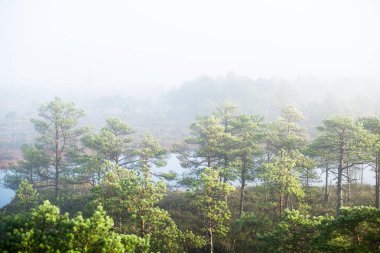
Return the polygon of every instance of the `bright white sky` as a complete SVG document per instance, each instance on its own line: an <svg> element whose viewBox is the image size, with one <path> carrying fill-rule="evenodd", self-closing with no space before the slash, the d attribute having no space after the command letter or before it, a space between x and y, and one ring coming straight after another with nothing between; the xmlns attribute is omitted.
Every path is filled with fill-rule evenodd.
<svg viewBox="0 0 380 253"><path fill-rule="evenodd" d="M57 1L1 0L0 5L0 84L69 86L86 84L135 88L157 85L168 88L204 74L212 76L224 75L230 72L251 77L272 77L289 79L310 75L323 78L350 77L380 78L380 0L277 0L217 1L199 0L183 1L179 0L99 1L89 0Z"/></svg>

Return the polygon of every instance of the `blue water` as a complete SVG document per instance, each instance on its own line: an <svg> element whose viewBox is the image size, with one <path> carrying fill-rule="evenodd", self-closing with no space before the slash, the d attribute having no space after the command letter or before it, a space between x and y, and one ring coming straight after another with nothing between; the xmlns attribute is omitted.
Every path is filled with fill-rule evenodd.
<svg viewBox="0 0 380 253"><path fill-rule="evenodd" d="M166 172L173 171L180 175L188 170L181 167L175 153L168 156L167 165L160 168L152 168L153 173ZM6 171L0 169L0 208L4 206L9 203L12 199L15 193L11 190L3 187L1 184L2 178L6 175ZM374 172L367 168L365 170L363 183L374 185L375 183ZM318 186L324 185L324 175L321 175L320 182L314 183L314 185L320 185ZM169 187L176 187L176 181L167 183ZM239 182L235 181L232 185L239 186ZM335 184L335 180L330 183ZM356 183L360 183L359 179ZM332 178L332 175L329 177Z"/></svg>
<svg viewBox="0 0 380 253"><path fill-rule="evenodd" d="M151 169L153 173L157 173L157 174L161 173L174 172L179 176L181 176L184 172L188 171L187 170L181 167L180 164L180 163L176 156L178 155L176 154L169 154L168 156L167 163L164 167L160 167L158 168L154 166ZM178 187L176 179L175 181L167 182L169 188L176 187Z"/></svg>
<svg viewBox="0 0 380 253"><path fill-rule="evenodd" d="M176 172L180 177L184 172L188 172L190 171L181 167L179 161L176 156L178 155L176 154L169 154L166 166L158 168L152 167L152 171L156 173L173 171ZM369 167L363 166L365 167L363 175L363 182L364 184L375 185L375 179L373 169L372 171ZM321 170L317 170L317 172L320 177L319 182L315 182L311 184L313 185L318 186L324 186L325 184L325 175L321 173ZM358 180L354 182L359 183L361 183L360 176L360 171L355 171L357 172L353 173L357 175L351 175L352 178L358 178ZM334 176L330 173L329 177L332 185L336 184L336 180L331 180ZM236 186L240 186L240 185L239 181L235 180L237 181L232 182L232 185ZM169 186L174 186L176 185L176 181L172 181L174 182L169 182ZM255 185L255 183L249 181L249 185ZM258 183L260 182L255 182Z"/></svg>
<svg viewBox="0 0 380 253"><path fill-rule="evenodd" d="M14 191L3 187L2 182L2 180L6 173L6 170L4 170L0 169L0 208L5 206L6 205L11 201L15 194Z"/></svg>

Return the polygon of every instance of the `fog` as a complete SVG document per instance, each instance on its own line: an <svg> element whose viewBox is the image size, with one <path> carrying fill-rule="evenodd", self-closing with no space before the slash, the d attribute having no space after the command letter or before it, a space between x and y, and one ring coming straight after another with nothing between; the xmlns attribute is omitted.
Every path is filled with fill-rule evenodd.
<svg viewBox="0 0 380 253"><path fill-rule="evenodd" d="M29 119L35 115L38 106L56 96L72 101L87 112L86 122L99 125L109 116L117 116L129 121L138 128L148 129L154 133L162 131L156 129L158 116L167 123L168 132L187 128L197 115L208 114L225 99L235 102L246 112L263 115L269 120L275 119L284 105L295 105L305 113L305 120L302 124L313 132L321 120L333 114L344 114L355 116L379 115L380 95L380 7L379 1L305 1L301 0L277 1L172 1L0 1L0 120L10 112L17 112L23 123L32 128Z"/></svg>
<svg viewBox="0 0 380 253"><path fill-rule="evenodd" d="M49 87L50 93L72 92L94 96L119 93L143 97L160 94L202 75L214 77L223 76L231 72L252 78L275 78L293 81L300 77L312 77L330 81L339 78L363 78L367 80L378 80L380 75L380 4L377 0L367 1L305 1L301 0L279 1L172 1L0 1L0 86L5 87L32 87L38 89Z"/></svg>

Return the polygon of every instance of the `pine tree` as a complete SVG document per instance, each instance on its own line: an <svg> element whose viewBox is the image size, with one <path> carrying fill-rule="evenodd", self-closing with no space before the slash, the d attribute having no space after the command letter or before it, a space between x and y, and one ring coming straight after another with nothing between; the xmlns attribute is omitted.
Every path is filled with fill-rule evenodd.
<svg viewBox="0 0 380 253"><path fill-rule="evenodd" d="M196 183L195 187L192 189L192 193L195 199L195 203L199 210L205 225L204 229L207 235L208 249L210 253L214 253L214 236L224 237L229 230L229 221L231 217L231 214L229 210L225 196L231 194L234 189L230 184L219 181L220 175L219 171L207 167L201 174L199 179Z"/></svg>
<svg viewBox="0 0 380 253"><path fill-rule="evenodd" d="M302 120L303 118L302 112L301 112L296 108L292 106L287 106L282 109L280 118L276 121L269 124L268 128L267 139L268 161L272 155L276 155L280 150L293 151L302 149L306 145L307 137L306 130L298 125L298 122Z"/></svg>
<svg viewBox="0 0 380 253"><path fill-rule="evenodd" d="M263 149L261 143L264 137L264 126L262 118L253 116L241 115L236 118L231 124L232 129L231 134L234 141L233 149L228 149L231 154L231 160L233 159L231 166L236 174L236 176L239 180L241 184L240 189L239 212L239 217L240 219L243 213L245 187L246 187L248 181L251 181L258 178L258 169L261 164L262 160Z"/></svg>
<svg viewBox="0 0 380 253"><path fill-rule="evenodd" d="M132 129L128 124L117 118L108 118L106 121L106 126L102 128L100 134L91 134L84 137L82 141L87 148L91 149L100 160L105 161L110 161L116 165L123 165L126 159L130 154L132 150L131 144L133 139L129 136L133 133Z"/></svg>
<svg viewBox="0 0 380 253"><path fill-rule="evenodd" d="M265 163L261 175L262 180L271 188L274 194L277 199L277 208L281 214L284 209L289 207L289 198L294 198L298 203L302 203L305 194L302 188L300 180L299 173L297 170L297 163L301 155L297 152L290 153L282 149L278 154L278 155L273 158L271 162Z"/></svg>
<svg viewBox="0 0 380 253"><path fill-rule="evenodd" d="M323 121L323 125L318 128L320 132L319 136L314 141L312 147L317 150L323 150L329 152L333 157L335 167L337 171L337 194L336 213L339 214L340 209L344 204L342 184L343 176L344 171L357 164L362 164L370 161L369 150L373 142L372 136L363 128L362 124L356 122L352 118L340 116L335 116Z"/></svg>
<svg viewBox="0 0 380 253"><path fill-rule="evenodd" d="M40 107L38 111L39 119L32 119L36 130L39 134L35 141L35 146L26 146L23 148L24 160L20 161L14 170L17 174L25 174L25 169L29 175L29 180L37 184L41 187L52 187L56 198L62 185L62 179L70 176L71 171L77 166L74 160L79 151L79 140L87 130L86 128L78 127L79 119L84 116L84 112L76 108L73 103L65 102L56 97L54 100Z"/></svg>

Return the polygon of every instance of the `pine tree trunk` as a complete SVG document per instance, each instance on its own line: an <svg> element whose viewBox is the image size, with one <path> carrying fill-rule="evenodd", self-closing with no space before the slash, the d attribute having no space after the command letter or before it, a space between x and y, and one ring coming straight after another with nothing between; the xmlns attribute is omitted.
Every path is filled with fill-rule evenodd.
<svg viewBox="0 0 380 253"><path fill-rule="evenodd" d="M55 128L55 159L54 163L55 171L54 180L55 194L55 198L59 197L58 196L59 178L59 159L60 161L59 154L59 131L57 125Z"/></svg>
<svg viewBox="0 0 380 253"><path fill-rule="evenodd" d="M141 237L144 237L145 235L145 223L143 219L142 218L141 216L140 225L140 233Z"/></svg>
<svg viewBox="0 0 380 253"><path fill-rule="evenodd" d="M245 177L242 178L240 193L240 197L239 210L239 218L241 218L243 213L243 206L244 198L245 182Z"/></svg>
<svg viewBox="0 0 380 253"><path fill-rule="evenodd" d="M362 164L361 169L361 179L360 184L362 185L363 184L364 176L364 164Z"/></svg>
<svg viewBox="0 0 380 253"><path fill-rule="evenodd" d="M342 187L342 183L343 165L343 156L344 154L343 147L341 144L340 150L339 163L338 170L337 189L337 198L336 213L337 217L340 213L340 209L343 205Z"/></svg>
<svg viewBox="0 0 380 253"><path fill-rule="evenodd" d="M211 151L210 142L208 138L207 143L207 167L210 168L211 168Z"/></svg>
<svg viewBox="0 0 380 253"><path fill-rule="evenodd" d="M213 238L212 223L210 219L208 219L207 224L208 228L207 229L208 245L209 253L213 253L214 251Z"/></svg>
<svg viewBox="0 0 380 253"><path fill-rule="evenodd" d="M375 204L376 208L380 208L380 174L379 161L380 157L379 153L376 157L375 172L376 183L375 188L376 194L376 202Z"/></svg>
<svg viewBox="0 0 380 253"><path fill-rule="evenodd" d="M311 192L309 185L309 170L307 167L306 172L306 189L309 203L311 203L312 199Z"/></svg>
<svg viewBox="0 0 380 253"><path fill-rule="evenodd" d="M241 174L241 184L240 195L239 212L239 218L241 218L243 213L244 194L244 192L246 184L246 163L245 158L242 166L243 166Z"/></svg>
<svg viewBox="0 0 380 253"><path fill-rule="evenodd" d="M287 192L284 196L283 204L284 208L285 209L289 209L289 195Z"/></svg>
<svg viewBox="0 0 380 253"><path fill-rule="evenodd" d="M328 195L328 189L329 171L328 167L326 164L326 169L325 174L326 172L325 179L325 185L324 200L324 206L327 207L328 203L329 196Z"/></svg>
<svg viewBox="0 0 380 253"><path fill-rule="evenodd" d="M347 202L350 202L351 194L351 180L349 176L349 168L347 168Z"/></svg>
<svg viewBox="0 0 380 253"><path fill-rule="evenodd" d="M57 198L59 193L59 182L58 171L56 167L55 178L54 186L55 188L55 198Z"/></svg>

